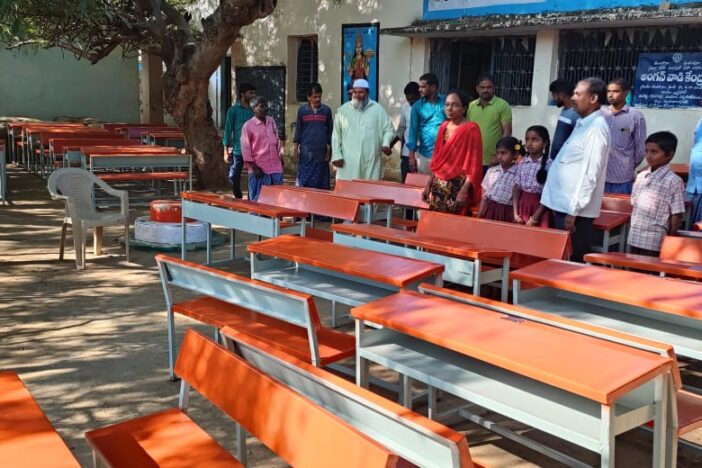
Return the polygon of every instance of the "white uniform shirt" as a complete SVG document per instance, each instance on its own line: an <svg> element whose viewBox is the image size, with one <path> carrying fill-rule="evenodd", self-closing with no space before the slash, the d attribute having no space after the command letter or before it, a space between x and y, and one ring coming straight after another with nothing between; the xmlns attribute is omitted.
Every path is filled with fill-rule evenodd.
<svg viewBox="0 0 702 468"><path fill-rule="evenodd" d="M551 166L542 194L541 203L552 210L580 217L595 218L599 217L604 190L605 179L610 142L610 128L599 110L577 121L575 128L564 144Z"/></svg>

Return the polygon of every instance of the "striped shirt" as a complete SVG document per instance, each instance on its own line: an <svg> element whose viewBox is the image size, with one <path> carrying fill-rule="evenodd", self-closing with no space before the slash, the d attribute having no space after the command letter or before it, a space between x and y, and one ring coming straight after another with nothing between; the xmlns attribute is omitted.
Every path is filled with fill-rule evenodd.
<svg viewBox="0 0 702 468"><path fill-rule="evenodd" d="M610 107L603 109L603 114L610 129L611 138L606 177L606 183L623 183L630 182L635 179L635 169L643 161L645 154L646 122L640 111L626 105L618 112L614 113Z"/></svg>
<svg viewBox="0 0 702 468"><path fill-rule="evenodd" d="M484 177L482 183L484 198L494 201L501 204L512 204L513 190L518 181L517 163L505 170L500 164L489 168Z"/></svg>
<svg viewBox="0 0 702 468"><path fill-rule="evenodd" d="M543 185L538 183L536 179L537 174L541 168L541 165L543 156L535 160L531 157L527 155L517 165L518 180L517 184L521 189L522 191L536 194L540 194L543 189Z"/></svg>
<svg viewBox="0 0 702 468"><path fill-rule="evenodd" d="M638 175L634 184L631 199L633 207L628 242L631 246L654 251L660 251L664 236L669 232L670 216L676 214L681 214L685 212L684 199L684 185L681 178L672 172L669 165L665 165L652 172L649 168Z"/></svg>

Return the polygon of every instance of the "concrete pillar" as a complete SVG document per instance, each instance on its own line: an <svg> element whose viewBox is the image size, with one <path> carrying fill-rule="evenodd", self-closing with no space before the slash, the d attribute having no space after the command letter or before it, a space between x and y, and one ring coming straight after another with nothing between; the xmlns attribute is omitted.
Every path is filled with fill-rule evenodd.
<svg viewBox="0 0 702 468"><path fill-rule="evenodd" d="M550 82L557 78L558 64L558 52L559 30L553 29L545 29L537 32L536 39L534 61L534 68L532 80L532 85L531 106L536 107L546 107L551 97L549 91L549 86Z"/></svg>

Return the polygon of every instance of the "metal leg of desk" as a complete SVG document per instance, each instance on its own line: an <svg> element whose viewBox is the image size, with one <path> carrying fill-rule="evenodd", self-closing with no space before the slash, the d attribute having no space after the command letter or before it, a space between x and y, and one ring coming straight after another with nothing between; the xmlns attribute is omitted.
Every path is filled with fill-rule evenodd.
<svg viewBox="0 0 702 468"><path fill-rule="evenodd" d="M232 262L235 258L236 246L236 240L235 231L234 229L230 229L230 259Z"/></svg>
<svg viewBox="0 0 702 468"><path fill-rule="evenodd" d="M669 401L668 396L670 381L669 373L668 375L661 375L656 378L654 396L655 400L654 407L654 416L653 453L653 461L652 465L655 467L662 467L666 466L666 459L670 455L667 451L666 439L667 437L667 429L666 425L667 419L667 412L669 409Z"/></svg>
<svg viewBox="0 0 702 468"><path fill-rule="evenodd" d="M182 260L186 260L186 241L187 243L186 235L187 237L186 228L186 219L184 215L182 215L181 222L181 258Z"/></svg>
<svg viewBox="0 0 702 468"><path fill-rule="evenodd" d="M434 387L430 386L428 388L428 419L436 419L438 415L437 398L437 391Z"/></svg>
<svg viewBox="0 0 702 468"><path fill-rule="evenodd" d="M503 257L502 271L501 276L502 276L501 285L501 301L506 303L508 302L509 286L510 257Z"/></svg>
<svg viewBox="0 0 702 468"><path fill-rule="evenodd" d="M521 281L516 279L514 281L513 279L512 293L513 297L512 298L512 302L515 306L519 304L519 296Z"/></svg>
<svg viewBox="0 0 702 468"><path fill-rule="evenodd" d="M364 321L356 319L355 322L356 348L356 384L363 388L368 388L369 365L368 360L361 357L360 348L361 337L365 327L364 325Z"/></svg>
<svg viewBox="0 0 702 468"><path fill-rule="evenodd" d="M400 404L404 407L410 409L412 408L412 398L411 379L408 375L401 374L400 377Z"/></svg>
<svg viewBox="0 0 702 468"><path fill-rule="evenodd" d="M204 262L208 265L212 263L212 224L207 222L206 250L206 262Z"/></svg>
<svg viewBox="0 0 702 468"><path fill-rule="evenodd" d="M603 237L602 250L600 251L605 252L605 253L609 251L610 230L606 230L604 231L603 232Z"/></svg>
<svg viewBox="0 0 702 468"><path fill-rule="evenodd" d="M600 451L601 461L600 463L601 467L613 468L615 465L615 435L613 422L614 416L614 408L607 405L601 405L601 436L600 438L602 446Z"/></svg>

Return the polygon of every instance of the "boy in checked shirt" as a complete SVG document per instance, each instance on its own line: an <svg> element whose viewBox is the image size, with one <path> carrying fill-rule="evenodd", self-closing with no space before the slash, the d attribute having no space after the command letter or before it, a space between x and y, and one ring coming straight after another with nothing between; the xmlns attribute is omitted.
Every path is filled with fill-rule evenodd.
<svg viewBox="0 0 702 468"><path fill-rule="evenodd" d="M675 235L682 221L682 215L685 211L684 200L684 185L682 179L671 171L669 164L673 157L677 146L677 138L670 132L664 131L651 134L645 141L645 158L649 167L638 175L634 184L631 199L633 207L628 242L631 253L658 257L663 240L666 235Z"/></svg>

